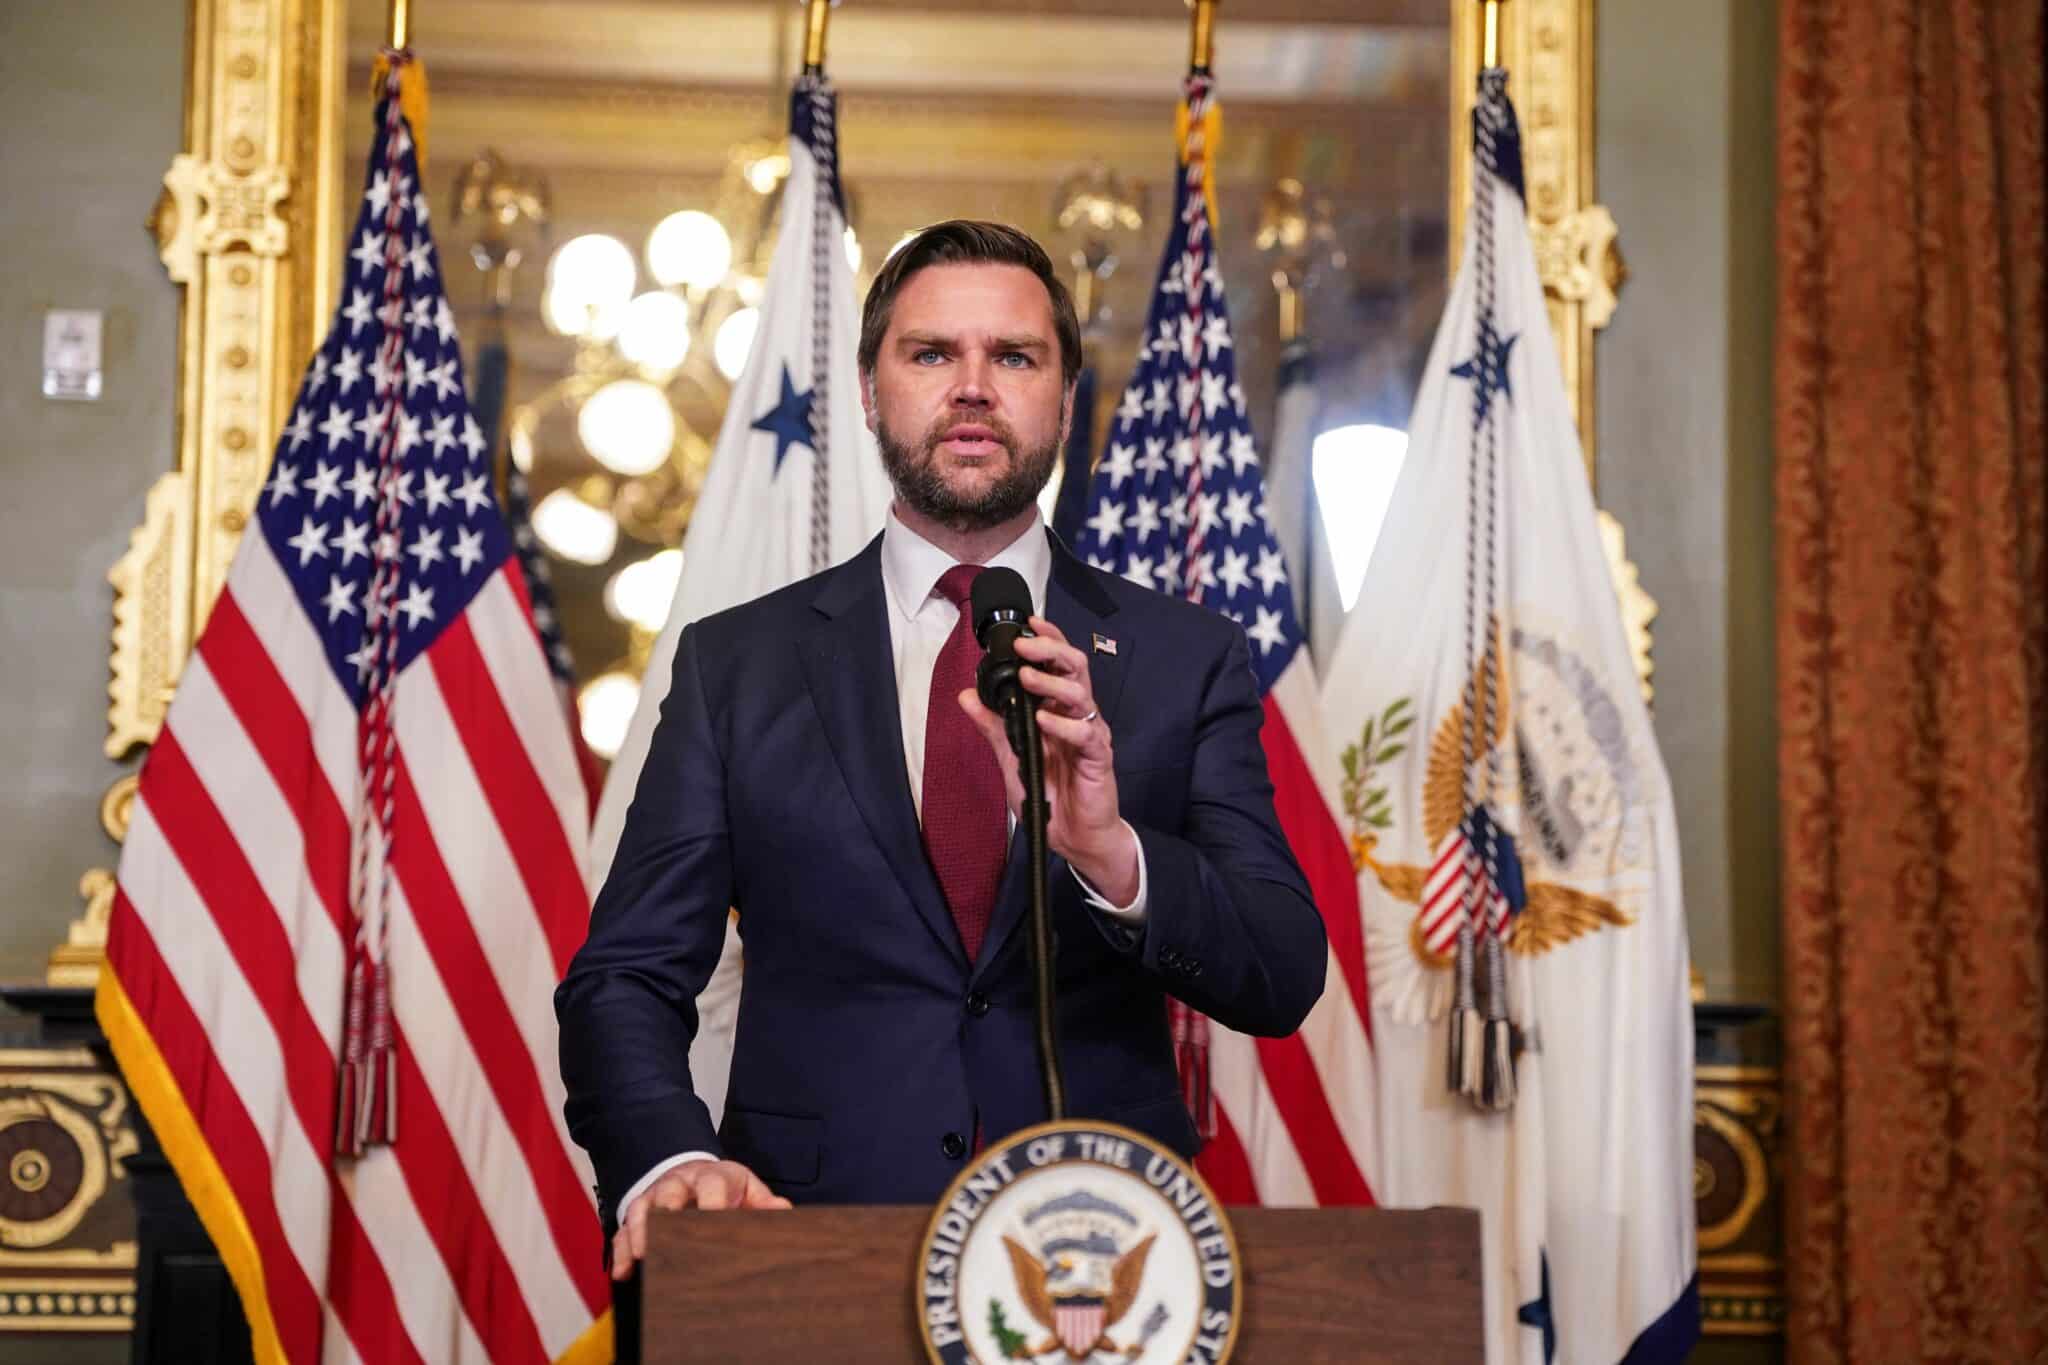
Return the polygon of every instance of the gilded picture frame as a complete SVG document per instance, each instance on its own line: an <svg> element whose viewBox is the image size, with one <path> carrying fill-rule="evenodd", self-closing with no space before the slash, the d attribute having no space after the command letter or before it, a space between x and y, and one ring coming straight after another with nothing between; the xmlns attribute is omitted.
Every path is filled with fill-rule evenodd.
<svg viewBox="0 0 2048 1365"><path fill-rule="evenodd" d="M182 292L175 466L153 486L127 551L112 568L113 624L105 755L119 761L154 741L184 660L219 590L304 363L334 302L337 203L353 190L341 162L346 0L189 0L184 148L169 165L149 221L169 279ZM1530 217L1570 396L1593 460L1594 336L1612 314L1622 276L1612 217L1594 198L1593 0L1514 0L1501 6L1501 52L1523 120ZM1454 252L1470 187L1469 116L1480 59L1480 0L1450 0L1450 224ZM113 885L102 868L84 878L86 911L51 960L52 984L91 984ZM1647 687L1650 604L1626 561L1618 525L1608 523L1609 550ZM106 829L117 841L124 833L133 775L115 780L102 810Z"/></svg>

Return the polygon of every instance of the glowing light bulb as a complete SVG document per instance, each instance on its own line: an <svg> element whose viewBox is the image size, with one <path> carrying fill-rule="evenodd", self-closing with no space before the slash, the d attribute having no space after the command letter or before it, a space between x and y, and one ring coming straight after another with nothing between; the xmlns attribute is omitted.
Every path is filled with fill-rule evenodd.
<svg viewBox="0 0 2048 1365"><path fill-rule="evenodd" d="M565 487L551 492L534 507L531 520L535 534L549 551L563 559L587 565L602 564L610 558L616 546L619 532L618 524L610 512L590 505Z"/></svg>
<svg viewBox="0 0 2048 1365"><path fill-rule="evenodd" d="M688 353L690 344L689 309L684 300L674 294L662 291L651 291L634 298L625 310L617 341L620 351L629 360L647 370L665 374L680 368Z"/></svg>
<svg viewBox="0 0 2048 1365"><path fill-rule="evenodd" d="M675 416L662 389L638 379L619 379L605 385L583 403L577 414L577 433L592 456L613 472L630 477L650 473L667 461L675 437Z"/></svg>
<svg viewBox="0 0 2048 1365"><path fill-rule="evenodd" d="M583 739L593 752L606 759L614 758L625 741L639 697L641 683L628 673L613 671L598 676L585 685L578 694L579 723Z"/></svg>
<svg viewBox="0 0 2048 1365"><path fill-rule="evenodd" d="M747 307L735 311L722 322L714 339L713 348L716 367L728 381L736 380L745 367L759 324L760 316L758 308Z"/></svg>
<svg viewBox="0 0 2048 1365"><path fill-rule="evenodd" d="M615 618L656 632L665 624L680 578L683 562L682 551L667 549L622 568L608 583L603 594L607 612Z"/></svg>
<svg viewBox="0 0 2048 1365"><path fill-rule="evenodd" d="M662 219L651 232L647 244L647 257L653 276L664 286L682 285L699 291L713 288L722 282L731 268L733 256L732 242L724 226L711 215L695 209L678 211Z"/></svg>

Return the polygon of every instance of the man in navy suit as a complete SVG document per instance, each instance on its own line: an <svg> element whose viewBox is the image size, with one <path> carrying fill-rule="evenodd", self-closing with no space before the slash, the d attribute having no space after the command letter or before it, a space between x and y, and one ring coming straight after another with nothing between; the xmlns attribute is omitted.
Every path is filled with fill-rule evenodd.
<svg viewBox="0 0 2048 1365"><path fill-rule="evenodd" d="M1018 641L1045 746L1059 1038L1071 1114L1123 1123L1192 1156L1200 1142L1180 1095L1165 1011L1168 992L1235 1030L1274 1037L1295 1030L1321 992L1327 956L1322 923L1277 822L1258 732L1262 715L1243 631L1224 616L1091 568L1047 533L1035 507L1070 425L1081 341L1072 302L1042 248L1014 228L957 221L930 228L891 257L865 302L860 354L864 406L897 495L883 533L850 562L684 630L659 725L589 935L556 995L570 1132L592 1153L621 1277L642 1252L648 1208L788 1207L788 1201L925 1203L939 1196L974 1147L1046 1118L1035 1050L1020 779L1000 721L975 699L966 588L982 565L1015 568L1033 592L1035 637ZM737 910L746 960L725 1119L716 1132L688 1074L697 997L717 962L729 905Z"/></svg>

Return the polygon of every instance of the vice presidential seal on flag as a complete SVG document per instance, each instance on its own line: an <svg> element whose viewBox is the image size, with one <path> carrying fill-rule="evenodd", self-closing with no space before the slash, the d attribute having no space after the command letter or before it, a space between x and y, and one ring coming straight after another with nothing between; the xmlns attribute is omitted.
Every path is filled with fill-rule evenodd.
<svg viewBox="0 0 2048 1365"><path fill-rule="evenodd" d="M1698 1334L1692 1178L1692 1031L1677 836L1669 785L1636 678L1551 335L1526 225L1518 132L1502 69L1483 71L1474 123L1474 196L1459 274L1416 401L1408 451L1363 587L1324 684L1325 719L1344 766L1342 801L1365 919L1380 1127L1374 1191L1386 1205L1467 1204L1484 1210L1488 1360L1531 1364L1681 1360Z"/></svg>

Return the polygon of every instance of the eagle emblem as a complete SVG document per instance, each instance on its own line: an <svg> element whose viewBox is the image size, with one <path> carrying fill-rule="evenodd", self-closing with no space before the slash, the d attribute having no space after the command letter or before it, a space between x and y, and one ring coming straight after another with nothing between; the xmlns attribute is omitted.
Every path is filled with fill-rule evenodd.
<svg viewBox="0 0 2048 1365"><path fill-rule="evenodd" d="M1122 1240L1136 1230L1137 1220L1128 1210L1097 1195L1077 1190L1031 1210L1025 1217L1026 1239L1037 1244L1036 1252L1016 1237L1003 1236L1019 1301L1034 1321L1050 1335L1036 1344L1026 1344L1019 1333L1008 1342L1012 1358L1034 1358L1063 1352L1069 1362L1087 1361L1098 1352L1135 1356L1163 1322L1126 1344L1116 1343L1108 1333L1127 1316L1139 1297L1156 1234L1147 1234L1125 1249Z"/></svg>
<svg viewBox="0 0 2048 1365"><path fill-rule="evenodd" d="M1436 979L1430 1015L1442 1009L1442 978L1452 964L1460 909L1454 887L1460 865L1473 869L1486 927L1517 955L1535 957L1592 932L1633 922L1613 897L1583 888L1614 866L1634 773L1612 707L1582 664L1552 643L1517 629L1511 633L1518 663L1511 685L1507 650L1487 650L1497 664L1489 679L1483 658L1461 696L1441 715L1429 737L1417 816L1432 861L1426 866L1380 858L1379 841L1396 821L1385 767L1410 749L1415 719L1412 700L1402 697L1365 722L1358 741L1342 751L1342 798L1355 870L1369 872L1391 898L1417 908L1404 937L1414 963ZM1467 805L1466 748L1469 738L1476 761L1498 776L1493 800ZM1503 828L1496 811L1514 805L1520 837ZM1483 847L1494 857L1492 866L1479 869L1474 850ZM1476 703L1480 715L1468 737L1466 708Z"/></svg>

